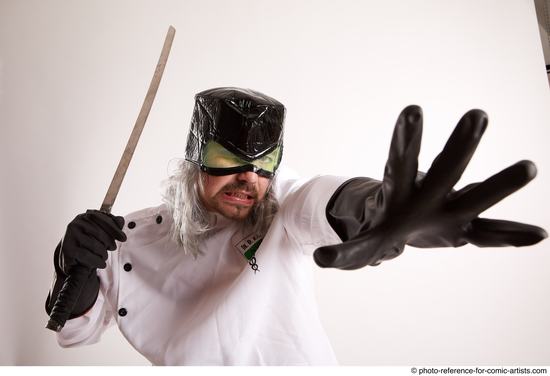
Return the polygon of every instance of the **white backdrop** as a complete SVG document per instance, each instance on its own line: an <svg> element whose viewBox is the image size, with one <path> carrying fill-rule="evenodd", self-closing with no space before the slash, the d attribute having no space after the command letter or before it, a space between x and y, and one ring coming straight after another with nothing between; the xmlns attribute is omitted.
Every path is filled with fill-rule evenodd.
<svg viewBox="0 0 550 376"><path fill-rule="evenodd" d="M44 300L52 277L52 253L68 222L78 213L100 205L144 97L169 24L178 30L157 98L113 211L119 215L159 203L159 182L166 177L168 160L183 156L194 93L217 85L255 88L282 101L288 108L284 163L306 176L320 173L381 178L394 122L401 109L412 102L423 107L425 117L420 166L426 171L462 114L471 108L483 108L490 116L489 128L460 184L483 179L516 161L527 158L536 162L540 174L529 186L487 211L485 215L537 224L550 230L547 193L550 176L549 141L550 99L533 3L527 0L321 1L78 1L0 0L0 65L1 185L0 364L39 365L148 364L124 339L116 328L109 330L99 344L79 349L58 349L53 333L45 329ZM550 255L547 242L524 249L407 249L402 256L381 266L350 272L317 269L316 275L321 316L342 365L550 365Z"/></svg>

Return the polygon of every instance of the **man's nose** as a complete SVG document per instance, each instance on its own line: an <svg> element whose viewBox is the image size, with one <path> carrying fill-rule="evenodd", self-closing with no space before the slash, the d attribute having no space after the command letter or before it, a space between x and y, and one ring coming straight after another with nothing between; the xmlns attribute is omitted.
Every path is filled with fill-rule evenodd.
<svg viewBox="0 0 550 376"><path fill-rule="evenodd" d="M246 172L242 172L237 174L237 180L240 181L246 182L250 184L255 184L258 180L258 176L255 172L247 171Z"/></svg>

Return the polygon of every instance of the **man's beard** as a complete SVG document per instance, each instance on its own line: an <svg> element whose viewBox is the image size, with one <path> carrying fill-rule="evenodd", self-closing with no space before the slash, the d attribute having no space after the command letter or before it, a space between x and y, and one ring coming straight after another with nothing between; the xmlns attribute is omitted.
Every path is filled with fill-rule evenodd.
<svg viewBox="0 0 550 376"><path fill-rule="evenodd" d="M172 238L183 249L185 253L189 253L195 257L202 253L201 246L203 242L216 232L212 216L202 204L199 195L200 167L190 162L181 159L175 172L165 182L165 191L163 197L164 203L168 206L173 218ZM256 202L246 217L241 220L244 231L262 236L266 234L273 219L278 210L279 206L272 189L273 185L273 180L264 198L260 200L257 199L258 194L255 187L246 186L254 195ZM221 191L235 191L243 188L242 183L229 183Z"/></svg>

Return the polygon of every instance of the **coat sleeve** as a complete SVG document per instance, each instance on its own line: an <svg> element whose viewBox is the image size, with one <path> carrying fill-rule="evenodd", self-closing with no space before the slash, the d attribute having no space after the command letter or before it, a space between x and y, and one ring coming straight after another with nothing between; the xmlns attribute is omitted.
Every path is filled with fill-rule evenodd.
<svg viewBox="0 0 550 376"><path fill-rule="evenodd" d="M106 268L97 271L100 283L100 288L97 299L91 309L87 311L84 315L68 320L63 328L57 335L57 342L62 347L73 347L97 343L106 329L114 323L114 312L108 298L111 293L112 296L113 286L113 269L113 260L118 258L109 256Z"/></svg>
<svg viewBox="0 0 550 376"><path fill-rule="evenodd" d="M317 176L311 179L296 181L286 195L281 205L281 215L283 215L284 226L287 233L306 255L311 255L315 249L321 246L340 243L341 239L331 226L327 218L327 205L335 192L345 182L350 179L346 177L332 176Z"/></svg>

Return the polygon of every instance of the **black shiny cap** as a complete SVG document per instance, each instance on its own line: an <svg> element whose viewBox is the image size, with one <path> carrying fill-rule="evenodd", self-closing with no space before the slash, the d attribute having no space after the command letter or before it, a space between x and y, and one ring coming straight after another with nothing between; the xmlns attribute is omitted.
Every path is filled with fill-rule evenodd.
<svg viewBox="0 0 550 376"><path fill-rule="evenodd" d="M252 90L232 87L222 87L207 90L199 93L195 96L195 104L186 149L186 159L200 164L202 150L208 141L216 141L233 153L247 161L251 161L271 152L278 146L282 146L285 108L280 102L264 94Z"/></svg>

